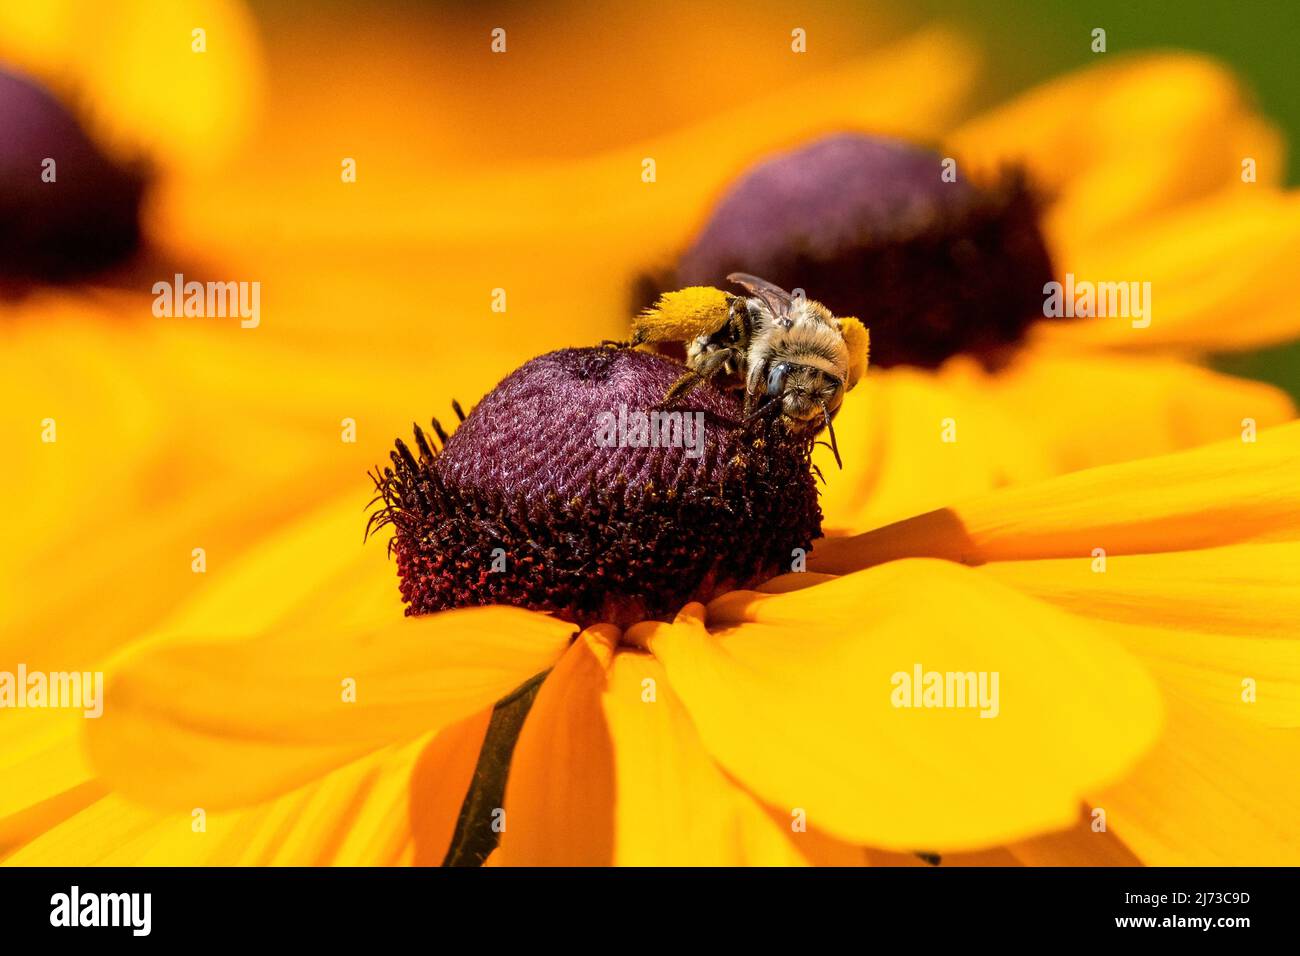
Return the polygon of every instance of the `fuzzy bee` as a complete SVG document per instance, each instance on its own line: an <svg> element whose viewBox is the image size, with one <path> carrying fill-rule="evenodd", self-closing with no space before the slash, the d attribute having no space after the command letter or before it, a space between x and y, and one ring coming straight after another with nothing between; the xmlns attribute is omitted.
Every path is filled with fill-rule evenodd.
<svg viewBox="0 0 1300 956"><path fill-rule="evenodd" d="M683 396L706 380L724 388L744 389L746 414L749 418L776 407L785 426L794 434L828 427L837 463L839 458L831 423L848 391L856 385L868 365L869 332L856 317L835 317L825 306L752 275L735 272L726 278L745 289L748 295L732 295L711 287L693 287L665 294L633 321L632 346L674 342L685 343L687 370L665 395L665 404Z"/></svg>

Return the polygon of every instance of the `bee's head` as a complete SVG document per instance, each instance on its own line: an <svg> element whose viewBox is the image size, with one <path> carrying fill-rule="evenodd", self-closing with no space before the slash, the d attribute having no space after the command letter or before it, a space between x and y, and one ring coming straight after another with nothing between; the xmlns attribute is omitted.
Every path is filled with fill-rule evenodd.
<svg viewBox="0 0 1300 956"><path fill-rule="evenodd" d="M766 385L766 394L770 400L779 397L782 418L791 431L800 433L810 428L819 429L827 425L837 412L843 400L843 381L840 377L817 366L787 361L778 361L769 366Z"/></svg>

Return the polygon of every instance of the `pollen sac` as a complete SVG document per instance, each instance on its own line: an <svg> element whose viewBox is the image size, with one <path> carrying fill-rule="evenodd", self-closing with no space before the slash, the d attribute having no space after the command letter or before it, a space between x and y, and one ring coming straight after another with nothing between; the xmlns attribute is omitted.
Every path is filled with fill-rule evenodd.
<svg viewBox="0 0 1300 956"><path fill-rule="evenodd" d="M636 296L694 284L726 286L726 275L737 270L756 274L787 289L802 288L837 314L858 316L871 330L873 364L935 367L954 354L971 354L995 364L1007 346L1018 341L1031 321L1043 315L1043 286L1053 278L1050 259L1038 225L1039 204L1022 175L1009 169L996 182L979 185L944 174L943 156L899 141L856 134L824 138L754 166L730 188L676 266L675 275L644 280Z"/></svg>
<svg viewBox="0 0 1300 956"><path fill-rule="evenodd" d="M617 347L561 350L533 359L502 381L440 446L417 426L413 449L399 440L391 465L375 477L381 504L371 528L391 525L401 589L408 616L475 605L504 604L545 611L582 625L604 621L623 626L647 618L670 618L684 605L788 571L793 549L808 549L820 532L821 515L809 462L810 440L795 438L763 418L744 422L738 398L703 383L672 407L656 408L683 368L661 356Z"/></svg>
<svg viewBox="0 0 1300 956"><path fill-rule="evenodd" d="M11 288L34 282L70 280L99 270L133 253L140 239L139 212L146 179L142 168L120 166L103 154L59 101L38 85L0 69L0 241L0 283Z"/></svg>

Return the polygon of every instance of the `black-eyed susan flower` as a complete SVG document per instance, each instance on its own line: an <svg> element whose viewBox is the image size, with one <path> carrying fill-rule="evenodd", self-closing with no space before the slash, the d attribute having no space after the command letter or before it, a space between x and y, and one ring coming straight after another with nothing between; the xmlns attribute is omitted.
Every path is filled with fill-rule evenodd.
<svg viewBox="0 0 1300 956"><path fill-rule="evenodd" d="M619 553L602 551L600 497L615 470L671 467L683 496L712 486L707 467L686 468L683 448L601 447L584 416L567 417L541 394L516 404L485 399L461 427L466 439L503 442L553 467L512 471L505 450L423 450L415 465L454 455L426 500L496 484L522 501L523 510L468 511L458 519L477 526L479 552L449 551L441 573L472 590L491 571L491 542L530 534L541 551L564 542L555 564L534 566L534 590L498 590L515 605L457 609L405 617L383 561L333 542L356 531L354 509L327 512L269 545L160 634L114 663L103 718L87 729L99 795L62 824L29 833L13 862L65 860L90 829L111 835L99 860L443 862L474 825L500 839L494 864L891 862L917 848L983 861L1294 862L1300 849L1286 823L1300 783L1290 772L1297 699L1290 571L1300 515L1293 479L1300 452L1296 425L1178 455L1101 468L988 495L857 536L816 542L806 570L769 579L756 590L727 590L728 572L748 555L746 519L772 502L725 507L733 530L693 538L692 524L664 517L658 532L697 557L651 591L617 578ZM663 385L650 357L599 349L544 358L519 371L497 398L524 396L523 378L550 382L568 407L632 400ZM917 669L998 674L999 699L979 706L900 707L896 676ZM695 592L671 622L575 624L582 594L603 594L602 609ZM483 741L500 748L502 715L524 696L532 703L497 756L509 774L484 774ZM407 603L444 592L424 563L399 564ZM395 547L413 540L453 517L415 505ZM589 482L568 508L546 492L563 473ZM612 571L610 589L570 576L564 558ZM488 799L483 819L465 819L466 794ZM797 508L785 545L804 537ZM553 536L551 514L565 515L564 534Z"/></svg>
<svg viewBox="0 0 1300 956"><path fill-rule="evenodd" d="M533 125L541 146L522 163L479 165L513 134L492 128L477 142L472 111L457 125L411 123L413 103L429 102L421 63L447 66L433 81L447 101L470 56L417 31L379 29L383 43L348 42L323 67L318 32L278 48L269 68L275 91L260 145L211 175L185 169L148 212L145 228L237 277L254 273L276 292L276 311L250 344L215 326L148 322L148 296L38 297L6 313L6 378L17 465L1 476L7 499L28 502L9 525L30 547L6 555L6 655L82 667L144 634L148 642L121 656L122 723L104 726L92 767L81 751L82 722L47 712L10 715L0 752L0 852L16 862L439 862L446 858L495 703L554 664L513 753L507 820L529 820L530 778L557 794L548 829L507 827L501 859L658 860L860 859L861 831L842 805L784 806L773 779L799 776L797 762L766 779L749 770L700 707L667 635L578 628L537 613L497 607L403 620L389 568L358 548L356 482L378 435L396 434L420 396L477 395L521 359L555 346L621 336L628 275L676 251L713 196L747 163L844 127L925 142L938 138L969 75L970 55L953 39L931 32L713 117L667 117L648 143L636 145L635 123L609 152L573 159L568 139ZM1191 644L1187 617L1078 623L1073 559L1005 564L1032 583L945 564L942 571L1001 595L1022 591L1063 604L1072 626L1122 635L1133 647L1090 651L1137 702L1154 678L1168 715L1156 745L1113 790L1093 799L1145 861L1293 860L1283 820L1295 788L1272 769L1289 758L1290 737L1243 723L1229 706L1247 665L1280 690L1245 719L1281 720L1293 682L1282 628L1224 597L1216 610L1186 598L1245 580L1273 611L1286 611L1267 563L1287 556L1245 540L1224 565L1206 537L1158 606L1204 612ZM896 399L870 405L890 422L891 460L915 463L897 480L848 489L885 444L860 452L823 498L830 526L856 531L874 523L840 505L887 500L890 487L923 491L925 508L1001 482L1149 452L1222 432L1185 404L1192 389L1232 386L1184 364L1132 364L1112 355L1075 373L1145 409L1117 430L1103 401L1096 417L1015 415L980 372L963 396L987 395L1001 413L977 416L975 436L1024 431L1025 444L972 442L971 414L957 414L961 463L927 459L933 423L954 414L931 374L891 372ZM911 635L903 614L963 585L925 582L901 560L884 580L872 569L842 576L861 598L840 618L817 577L827 608L790 611L779 626L792 643L823 647L809 672L859 653L819 637L818 620L851 635ZM1038 498L976 497L986 509L1026 507L1021 545L1057 530L1055 495L1068 491L1087 504L1069 517L1081 540L1106 524L1133 482L1173 495L1204 459L1187 458L1091 473L1096 484L1031 486ZM1174 152L1132 149L1089 152L1090 187L1072 208L1136 227L1139 216L1212 191L1215 163L1123 179L1125 164ZM1195 132L1230 150L1252 126L1231 84L1193 64L1213 81L1164 112L1166 141ZM1119 779L1150 730L1150 710L1135 706L1131 739L1102 760L1086 749L1078 779L1046 773L1033 819L1048 828L1069 822L1061 793L1093 798L1096 780ZM1211 507L1217 535L1249 510L1245 465L1226 454L1207 473L1223 484L1125 539L1137 553L1161 551L1169 527ZM1133 858L1123 844L1084 826L989 852L1035 862ZM903 850L987 845L1026 832L1000 816L931 845L902 830L872 838ZM1250 303L1247 256L1187 305ZM689 779L691 792L714 794L718 825L693 829L668 799ZM880 605L881 631L861 624L877 583L915 588L908 608ZM1111 614L1146 601L1141 572L1109 594ZM644 695L650 678L668 709L622 711L625 685ZM659 766L638 764L618 740L667 742ZM57 418L62 444L49 449L31 441L45 416ZM1269 194L1255 238L1285 236ZM1228 824L1188 842L1189 823L1208 810ZM196 578L188 557L198 543L222 558ZM734 623L708 602L703 627L718 632L760 622ZM176 763L155 768L138 747L155 737ZM337 177L342 159L358 158L359 177L350 193ZM359 422L363 442L340 445L341 419ZM726 135L759 111L770 121L744 136ZM1149 555L1153 578L1167 581L1165 553ZM634 802L663 784L663 810ZM545 119L549 86L529 84ZM1270 334L1287 335L1285 314L1271 313ZM511 303L505 315L489 310L498 288ZM1041 461L1040 428L1060 453ZM358 328L365 328L367 362L356 361ZM642 181L645 158L657 159L655 183ZM1077 720L1062 706L1044 726ZM203 117L189 93L172 103ZM1036 365L1043 378L1075 367ZM1277 446L1251 463L1279 462ZM347 490L338 508L315 509Z"/></svg>

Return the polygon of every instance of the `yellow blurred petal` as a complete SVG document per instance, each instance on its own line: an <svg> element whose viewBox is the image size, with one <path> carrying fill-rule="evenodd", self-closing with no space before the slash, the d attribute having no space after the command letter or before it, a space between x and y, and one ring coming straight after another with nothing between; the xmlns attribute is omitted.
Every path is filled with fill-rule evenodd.
<svg viewBox="0 0 1300 956"><path fill-rule="evenodd" d="M1300 805L1300 731L1266 728L1172 695L1167 697L1168 713L1165 732L1158 744L1122 782L1091 795L1090 805L1106 809L1107 823L1149 866L1207 866L1211 865L1292 866L1300 864L1300 835L1295 826L1295 808Z"/></svg>
<svg viewBox="0 0 1300 956"><path fill-rule="evenodd" d="M65 325L61 320L74 309L58 299L34 303L33 312L19 314L1 327L0 370L5 386L6 414L0 418L0 437L6 450L7 466L0 475L0 489L9 501L21 501L24 506L11 509L6 531L23 546L0 550L0 607L4 614L3 640L6 646L36 612L32 605L44 602L45 588L33 587L41 565L55 557L49 553L50 540L75 517L75 531L82 556L95 547L95 536L112 512L97 505L132 493L132 468L156 449L156 435L164 417L149 400L147 388L129 373L129 347L114 337L101 312ZM104 564L62 561L58 574L65 577L103 568Z"/></svg>
<svg viewBox="0 0 1300 956"><path fill-rule="evenodd" d="M1163 210L1229 186L1259 189L1280 181L1283 173L1281 137L1252 112L1251 102L1229 70L1206 57L1184 53L1158 53L1126 58L1107 55L1102 66L1076 71L1042 85L960 128L950 137L949 146L967 168L983 174L1009 162L1022 164L1054 201L1048 210L1046 229L1054 248L1068 259L1079 242L1112 235ZM1259 183L1248 187L1241 182L1241 160L1248 155L1257 159Z"/></svg>
<svg viewBox="0 0 1300 956"><path fill-rule="evenodd" d="M1032 331L1041 341L1069 348L1107 346L1135 350L1171 348L1199 352L1254 348L1300 337L1300 321L1287 277L1300 251L1300 195L1277 193L1242 184L1239 190L1231 190L1132 227L1104 242L1081 245L1077 252L1057 263L1059 273L1073 272L1076 282L1150 282L1149 313L1136 321L1150 325L1134 327L1135 317L1091 317L1070 322L1038 323Z"/></svg>
<svg viewBox="0 0 1300 956"><path fill-rule="evenodd" d="M1097 547L1111 555L1187 550L1249 541L1296 540L1300 532L1300 422L1259 431L1256 442L1230 441L1164 456L1091 469L1016 488L1005 489L853 537L822 539L810 555L809 570L825 573L843 573L902 557L939 557L967 563L1061 557L1090 558Z"/></svg>
<svg viewBox="0 0 1300 956"><path fill-rule="evenodd" d="M1265 384L1221 375L1180 360L1100 355L1039 348L1024 350L1009 366L990 374L965 357L952 360L933 373L898 367L871 373L845 403L834 425L845 468L839 471L829 450L818 446L813 459L826 477L821 499L827 534L861 530L922 513L989 491L1086 468L1160 454L1240 436L1245 417L1261 429L1294 419L1295 407L1283 391Z"/></svg>
<svg viewBox="0 0 1300 956"><path fill-rule="evenodd" d="M906 560L780 596L737 592L710 604L708 631L696 613L684 613L674 625L637 625L628 636L647 645L663 664L708 750L735 777L772 806L807 809L808 823L842 839L889 849L973 850L1063 826L1073 820L1083 791L1122 774L1157 736L1161 708L1154 686L1132 658L1084 622L952 564ZM894 707L895 674L912 675L915 664L927 671L997 672L1000 710L994 719L980 718L978 709Z"/></svg>
<svg viewBox="0 0 1300 956"><path fill-rule="evenodd" d="M820 487L825 531L843 533L878 526L1006 485L1046 477L1056 473L1040 448L1022 437L1014 407L989 400L997 382L968 359L957 359L935 374L904 367L870 371L845 402L834 424L845 469L839 470L829 449L817 446L813 459L827 480Z"/></svg>
<svg viewBox="0 0 1300 956"><path fill-rule="evenodd" d="M339 151L293 164L285 158L326 137L355 142L328 100L325 112L315 116L311 139L279 143L273 130L261 155L203 191L189 190L167 197L169 227L187 235L202 235L208 251L290 232L295 240L336 240L351 244L393 239L476 242L491 261L509 261L510 255L495 244L506 238L548 247L547 261L564 261L555 250L583 235L603 252L600 269L625 284L634 268L676 251L707 212L708 204L734 175L774 150L793 146L819 134L855 129L929 140L950 119L975 70L974 56L966 43L948 31L928 30L898 40L882 50L842 62L811 77L710 116L695 114L676 130L580 159L512 161L484 169L481 163L438 172L456 177L453 191L428 178L440 159L436 151L413 169L378 161L359 171L356 186L340 186ZM322 164L319 176L285 175L316 160ZM656 160L655 181L642 181L644 159ZM409 118L404 110L389 127L404 130ZM888 91L890 95L864 95L863 90Z"/></svg>
<svg viewBox="0 0 1300 956"><path fill-rule="evenodd" d="M487 706L558 659L574 631L571 625L521 609L497 607L451 611L419 618L394 618L391 624L349 628L289 627L252 639L170 640L127 655L109 673L103 717L87 728L89 752L99 776L122 793L153 805L223 807L246 805L279 794L372 750L455 722ZM355 701L344 699L349 688L355 688Z"/></svg>
<svg viewBox="0 0 1300 956"><path fill-rule="evenodd" d="M91 0L44 0L40 3L11 3L0 6L0 55L84 104L93 128L109 148L128 158L143 151L163 167L207 167L229 152L248 133L261 90L261 59L254 22L241 0L121 0L110 5ZM204 52L196 52L194 30L203 30Z"/></svg>
<svg viewBox="0 0 1300 956"><path fill-rule="evenodd" d="M1014 412L1016 441L1037 444L1055 475L1241 437L1243 419L1251 418L1259 429L1281 424L1295 418L1295 406L1283 391L1267 384L1220 374L1180 360L1158 357L1131 358L1123 355L1054 351L1030 348L989 381L989 398Z"/></svg>
<svg viewBox="0 0 1300 956"><path fill-rule="evenodd" d="M63 821L40 833L31 842L4 859L4 866L46 866L131 865L151 852L179 863L186 861L189 851L206 849L205 845L195 841L189 827L189 815L178 812L165 817L109 793Z"/></svg>
<svg viewBox="0 0 1300 956"><path fill-rule="evenodd" d="M0 859L28 840L80 811L101 797L105 788L94 781L83 751L80 735L84 718L77 711L55 710L8 710L3 713L5 733L0 740L0 792Z"/></svg>
<svg viewBox="0 0 1300 956"><path fill-rule="evenodd" d="M152 640L164 640L168 634L177 634L255 637L281 627L300 629L317 625L330 634L350 627L375 628L391 623L404 616L394 563L386 557L383 543L361 540L365 515L357 496L349 495L276 533L262 536L254 549L220 567L209 567L204 585L170 617Z"/></svg>
<svg viewBox="0 0 1300 956"><path fill-rule="evenodd" d="M7 865L290 866L353 865L378 866L442 861L470 779L490 713L486 709L431 738L386 748L338 769L304 787L249 809L195 814L193 810L164 812L134 803L116 794L104 797L59 825L49 828L5 861Z"/></svg>
<svg viewBox="0 0 1300 956"><path fill-rule="evenodd" d="M492 865L521 866L600 866L612 863L616 797L612 745L599 702L619 634L617 629L606 625L584 631L544 681L521 730L511 762L504 803L506 825Z"/></svg>
<svg viewBox="0 0 1300 956"><path fill-rule="evenodd" d="M333 538L318 534L300 562L275 568L275 584L253 578L258 598L292 591L284 582L301 580L338 554L361 555L368 571L386 577L396 609L394 575L379 542L359 548L370 482L364 477L396 433L410 428L409 381L393 380L390 368L358 372L355 361L288 359L274 350L245 348L203 335L197 326L133 325L128 303L62 295L39 298L4 325L0 364L10 385L0 434L14 461L0 476L0 490L25 506L13 510L9 527L25 546L0 553L0 660L69 669L87 669L182 606L208 584L224 582L249 546L346 493L332 522ZM331 395L313 383L337 361L331 380L350 383ZM67 626L69 608L96 619L94 629ZM339 441L345 415L356 421L358 442ZM198 546L206 551L207 573L193 573L191 552ZM247 594L229 603L240 616L253 613ZM57 442L42 441L46 418L52 420ZM148 300L131 300L141 316L147 315Z"/></svg>
<svg viewBox="0 0 1300 956"><path fill-rule="evenodd" d="M751 162L822 133L854 128L930 139L945 125L974 70L968 45L944 31L926 31L744 104L731 105L717 117L690 113L672 131L593 155L520 159L490 166L447 163L442 143L422 143L411 156L410 110L384 111L376 129L373 102L341 114L334 98L321 113L315 84L268 133L259 154L198 188L185 181L164 189L150 209L149 227L177 258L222 262L226 276L256 276L266 291L266 314L255 334L260 348L226 356L247 372L249 389L285 391L264 351L274 342L278 362L306 366L318 404L336 420L367 397L425 393L431 369L444 379L442 395L472 402L486 386L465 387L466 370L490 366L498 379L526 359L552 348L626 337L631 315L629 286L634 276L677 255L720 191ZM376 387L354 381L353 349L358 314L383 315L386 321L367 323L367 334L391 380ZM497 289L504 290L512 334L506 337L446 336L443 331L500 320L491 307ZM294 357L300 350L345 357L350 364L331 375ZM358 158L357 182L340 183L340 156ZM431 261L446 278L430 301L427 274ZM190 371L204 379L222 376L222 365L214 361ZM656 181L642 182L643 159L656 161ZM311 136L293 132L309 111ZM891 96L862 97L863 89L892 90ZM319 155L321 141L337 144L328 156ZM405 61L384 70L420 69ZM411 308L412 302L431 302L431 311ZM301 51L318 64L317 48Z"/></svg>

